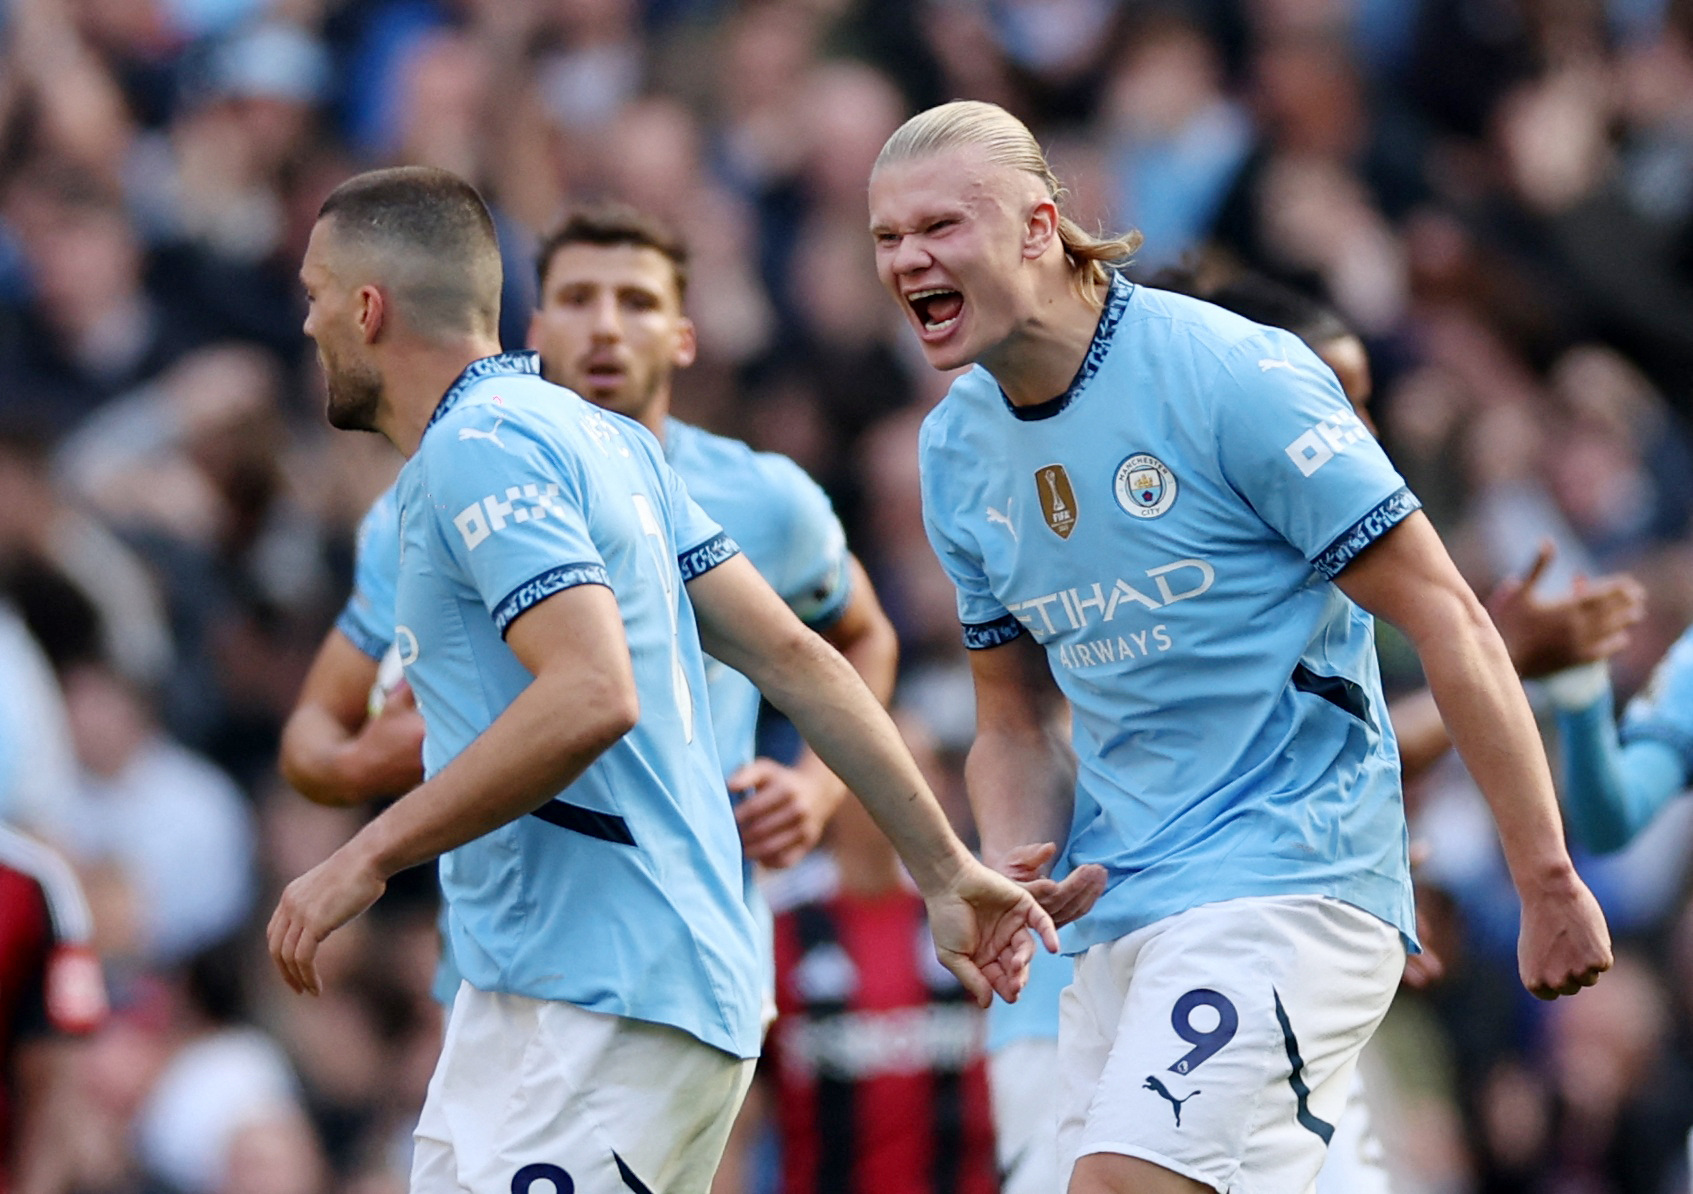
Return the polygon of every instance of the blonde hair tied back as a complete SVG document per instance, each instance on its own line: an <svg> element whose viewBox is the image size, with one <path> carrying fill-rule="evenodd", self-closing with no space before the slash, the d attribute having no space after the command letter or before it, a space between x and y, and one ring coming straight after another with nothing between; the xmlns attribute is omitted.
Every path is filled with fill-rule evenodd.
<svg viewBox="0 0 1693 1194"><path fill-rule="evenodd" d="M1091 301L1098 301L1107 287L1110 271L1126 266L1144 240L1137 230L1114 236L1092 236L1062 211L1062 202L1068 193L1053 172L1043 152L1028 127L1002 107L988 102L961 100L939 105L910 118L892 134L878 155L873 169L961 146L982 146L991 163L1033 174L1059 209L1058 233L1079 292Z"/></svg>

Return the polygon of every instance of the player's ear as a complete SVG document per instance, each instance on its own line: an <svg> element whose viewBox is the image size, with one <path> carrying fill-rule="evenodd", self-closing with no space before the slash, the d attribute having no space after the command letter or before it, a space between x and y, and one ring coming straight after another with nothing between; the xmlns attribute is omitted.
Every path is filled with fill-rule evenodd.
<svg viewBox="0 0 1693 1194"><path fill-rule="evenodd" d="M691 319L682 316L677 323L677 342L672 358L672 366L679 368L685 368L693 364L697 356L697 331Z"/></svg>
<svg viewBox="0 0 1693 1194"><path fill-rule="evenodd" d="M373 285L366 285L359 288L355 296L355 315L364 341L367 345L375 342L380 335L386 320L386 308L385 297L379 288Z"/></svg>
<svg viewBox="0 0 1693 1194"><path fill-rule="evenodd" d="M1026 221L1024 235L1023 254L1027 259L1034 260L1045 254L1058 235L1059 215L1055 202L1050 197L1042 197L1036 201Z"/></svg>

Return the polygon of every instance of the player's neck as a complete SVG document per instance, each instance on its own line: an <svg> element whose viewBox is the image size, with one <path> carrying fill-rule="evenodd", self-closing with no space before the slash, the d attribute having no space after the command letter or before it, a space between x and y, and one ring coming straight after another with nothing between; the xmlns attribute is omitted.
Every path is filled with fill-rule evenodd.
<svg viewBox="0 0 1693 1194"><path fill-rule="evenodd" d="M445 394L472 361L501 353L502 349L496 338L475 336L447 343L413 341L403 346L396 345L384 370L385 401L378 417L378 428L408 459L415 454L428 425Z"/></svg>
<svg viewBox="0 0 1693 1194"><path fill-rule="evenodd" d="M1058 285L1050 284L1012 334L982 357L980 362L991 373L1013 406L1032 406L1052 400L1066 392L1084 363L1101 316L1101 308L1082 297L1066 275Z"/></svg>
<svg viewBox="0 0 1693 1194"><path fill-rule="evenodd" d="M666 430L670 415L671 396L668 384L662 386L636 415L636 419L653 434L662 446L666 444Z"/></svg>

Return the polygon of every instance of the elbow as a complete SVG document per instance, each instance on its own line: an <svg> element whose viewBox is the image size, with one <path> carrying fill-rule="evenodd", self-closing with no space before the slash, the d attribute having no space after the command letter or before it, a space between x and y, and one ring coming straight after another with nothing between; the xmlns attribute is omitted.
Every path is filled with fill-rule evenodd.
<svg viewBox="0 0 1693 1194"><path fill-rule="evenodd" d="M617 685L602 694L593 704L594 713L587 728L588 745L597 753L609 748L634 729L640 719L639 699L631 678L631 683Z"/></svg>

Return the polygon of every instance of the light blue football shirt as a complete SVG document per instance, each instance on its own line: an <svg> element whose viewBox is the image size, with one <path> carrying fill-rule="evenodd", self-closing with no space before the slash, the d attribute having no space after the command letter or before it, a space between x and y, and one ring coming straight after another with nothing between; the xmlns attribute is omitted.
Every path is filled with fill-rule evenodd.
<svg viewBox="0 0 1693 1194"><path fill-rule="evenodd" d="M1680 758L1685 775L1693 777L1693 627L1688 627L1655 668L1646 686L1627 704L1621 727L1621 738L1624 743L1648 740L1658 741L1673 749Z"/></svg>
<svg viewBox="0 0 1693 1194"><path fill-rule="evenodd" d="M395 580L398 570L399 544L396 486L390 486L374 502L363 518L356 532L353 589L335 624L336 628L364 654L379 663L393 642Z"/></svg>
<svg viewBox="0 0 1693 1194"><path fill-rule="evenodd" d="M963 375L925 421L920 439L924 511L932 543L956 586L967 646L987 649L1027 632L1045 647L1053 676L1071 704L1078 769L1075 822L1063 865L1103 864L1110 886L1093 910L1066 931L1066 950L1075 953L1201 904L1242 897L1305 894L1335 897L1376 915L1415 941L1397 750L1378 677L1372 620L1331 583L1354 556L1420 506L1357 418L1331 372L1292 334L1254 324L1211 304L1115 279L1085 363L1068 392L1038 407L1014 409L983 367Z"/></svg>
<svg viewBox="0 0 1693 1194"><path fill-rule="evenodd" d="M781 455L755 451L746 444L670 419L664 426L664 450L667 461L684 480L692 497L731 537L764 578L808 626L821 631L838 620L851 597L846 537L826 494L795 462ZM756 730L761 698L755 686L739 673L708 656L706 671L713 725L726 777L754 758Z"/></svg>
<svg viewBox="0 0 1693 1194"><path fill-rule="evenodd" d="M510 353L474 362L447 393L397 484L400 542L395 638L426 726L424 769L433 776L491 724L533 678L503 642L509 625L536 604L576 584L605 584L617 595L640 699L640 722L551 803L443 856L440 868L454 961L471 985L674 1026L739 1057L758 1054L761 998L754 925L741 896L740 848L704 703L703 661L684 582L735 555L736 547L689 497L649 432L540 379L534 353Z"/></svg>
<svg viewBox="0 0 1693 1194"><path fill-rule="evenodd" d="M796 614L813 629L825 630L840 618L852 595L846 536L826 494L797 464L782 455L755 451L747 445L670 418L664 426L663 452L696 501L723 529ZM379 662L393 640L394 581L399 555L395 490L391 487L376 500L361 522L356 539L354 589L338 619L336 627L363 652ZM755 686L738 672L708 655L705 660L706 694L725 779L753 758L761 697ZM767 930L771 918L748 865L743 876L744 895L756 921ZM433 990L439 1001L450 1003L459 979L445 951ZM774 974L768 931L760 933L761 962Z"/></svg>

